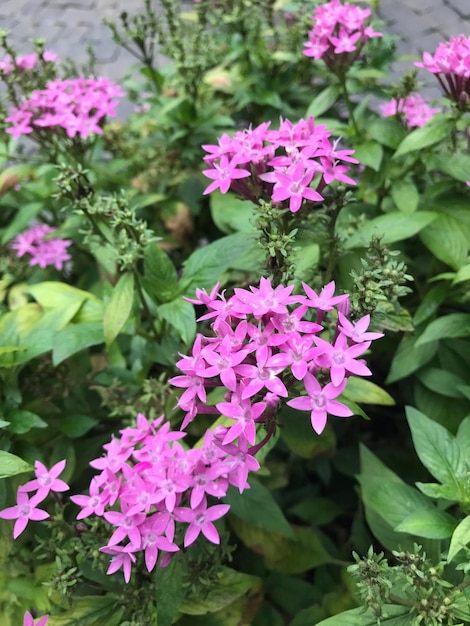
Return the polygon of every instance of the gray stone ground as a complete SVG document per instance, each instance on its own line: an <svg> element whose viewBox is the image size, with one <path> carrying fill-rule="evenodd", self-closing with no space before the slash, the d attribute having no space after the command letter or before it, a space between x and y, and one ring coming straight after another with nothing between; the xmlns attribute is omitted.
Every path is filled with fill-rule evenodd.
<svg viewBox="0 0 470 626"><path fill-rule="evenodd" d="M30 52L30 41L38 36L47 38L48 46L62 57L69 56L80 63L86 60L86 43L93 44L96 53L99 74L118 80L134 61L131 55L113 43L108 29L100 22L103 17L116 18L121 11L136 12L141 5L141 0L0 0L0 27L10 32L12 41L21 53ZM470 36L470 0L381 0L380 14L387 24L388 31L403 38L398 45L399 53L405 55L418 55L426 50L433 52L439 43L450 36L463 33ZM435 97L439 95L431 77L424 71L420 77L428 83L427 94ZM410 60L398 61L394 68L396 75L413 67Z"/></svg>

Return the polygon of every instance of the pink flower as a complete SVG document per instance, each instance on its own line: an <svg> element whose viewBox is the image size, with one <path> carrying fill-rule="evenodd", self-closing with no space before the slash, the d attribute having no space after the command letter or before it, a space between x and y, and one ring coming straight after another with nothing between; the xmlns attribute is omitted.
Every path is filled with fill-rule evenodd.
<svg viewBox="0 0 470 626"><path fill-rule="evenodd" d="M35 461L35 471L36 479L33 480L20 487L20 490L26 492L37 490L37 502L44 500L46 498L50 491L57 492L63 492L69 490L69 486L62 480L58 478L65 468L66 462L67 461L63 460L57 463L49 470L39 461Z"/></svg>
<svg viewBox="0 0 470 626"><path fill-rule="evenodd" d="M135 563L136 558L132 551L132 544L128 544L127 546L107 546L100 548L100 552L113 555L106 574L110 575L122 568L125 582L128 583L131 577L132 563Z"/></svg>
<svg viewBox="0 0 470 626"><path fill-rule="evenodd" d="M49 517L49 513L41 509L35 508L39 501L37 497L33 497L29 500L27 493L22 491L18 490L17 495L17 504L13 506L0 511L0 518L5 519L16 519L14 527L13 538L16 539L25 529L29 521L32 520L37 521L46 519Z"/></svg>
<svg viewBox="0 0 470 626"><path fill-rule="evenodd" d="M364 353L370 346L370 342L358 344L348 347L346 336L340 333L333 345L319 337L314 337L312 341L323 351L316 359L316 364L323 368L329 368L331 380L334 385L338 386L342 384L346 376L346 372L361 376L368 376L373 374L363 361L357 361L356 357Z"/></svg>
<svg viewBox="0 0 470 626"><path fill-rule="evenodd" d="M419 94L411 94L405 98L397 100L393 99L388 103L380 105L382 115L386 117L399 114L403 115L405 122L410 128L415 127L423 127L434 115L440 111L440 108L431 108L427 103L426 99Z"/></svg>
<svg viewBox="0 0 470 626"><path fill-rule="evenodd" d="M52 265L58 270L61 270L65 262L72 258L66 250L72 243L72 241L59 238L50 239L49 236L56 232L57 229L42 224L33 227L25 231L16 237L10 245L17 252L17 256L21 257L27 254L31 257L28 265L33 266L37 265L42 268Z"/></svg>
<svg viewBox="0 0 470 626"><path fill-rule="evenodd" d="M202 171L204 175L214 180L204 191L204 195L209 193L219 188L221 193L223 194L227 193L233 180L249 177L251 175L249 171L237 167L237 166L233 161L229 161L225 155L222 155L218 164L214 162L214 168Z"/></svg>
<svg viewBox="0 0 470 626"><path fill-rule="evenodd" d="M177 508L175 512L178 518L182 521L190 524L186 531L184 541L184 546L187 547L195 541L201 532L209 541L215 544L220 544L220 539L217 530L212 522L224 516L230 510L230 505L217 505L207 508L207 503L205 499L194 509L184 508Z"/></svg>
<svg viewBox="0 0 470 626"><path fill-rule="evenodd" d="M352 416L353 412L347 407L333 399L341 394L346 385L346 379L339 387L329 383L322 388L320 384L312 374L306 373L304 380L304 384L307 391L308 395L295 398L287 402L287 405L299 410L311 411L311 423L313 428L317 434L321 434L326 426L327 418L328 413L336 416L347 417Z"/></svg>
<svg viewBox="0 0 470 626"><path fill-rule="evenodd" d="M23 626L45 626L48 620L49 615L44 615L44 616L40 618L39 617L37 622L35 623L34 619L30 612L28 611L27 610L24 616L24 622Z"/></svg>
<svg viewBox="0 0 470 626"><path fill-rule="evenodd" d="M370 323L370 315L368 314L354 323L350 322L341 312L338 313L339 323L339 330L346 336L350 338L353 342L357 343L365 341L370 341L378 339L384 336L383 333L371 332L366 332Z"/></svg>
<svg viewBox="0 0 470 626"><path fill-rule="evenodd" d="M313 168L305 170L302 164L289 167L285 173L275 170L274 174L275 182L272 199L276 202L289 199L289 207L292 212L297 212L301 207L303 198L313 201L320 201L324 198L317 192L309 187L315 172Z"/></svg>

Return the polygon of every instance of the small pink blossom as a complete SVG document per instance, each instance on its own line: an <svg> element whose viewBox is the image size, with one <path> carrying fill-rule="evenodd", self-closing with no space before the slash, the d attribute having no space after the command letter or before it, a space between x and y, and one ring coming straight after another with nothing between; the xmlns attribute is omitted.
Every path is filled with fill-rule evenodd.
<svg viewBox="0 0 470 626"><path fill-rule="evenodd" d="M72 258L66 249L72 244L72 241L59 238L50 238L58 229L42 224L33 227L25 231L19 235L11 242L10 247L17 251L17 256L21 257L26 254L30 256L29 265L43 268L53 265L57 270L61 270L65 262Z"/></svg>
<svg viewBox="0 0 470 626"><path fill-rule="evenodd" d="M186 531L184 541L184 546L187 547L195 541L201 532L209 541L215 544L220 544L220 539L217 530L212 522L224 516L231 507L225 504L212 506L208 508L205 499L194 509L182 508L176 509L175 513L180 520L190 524Z"/></svg>
<svg viewBox="0 0 470 626"><path fill-rule="evenodd" d="M419 94L411 94L405 98L397 100L393 99L388 103L379 106L383 116L387 117L397 115L402 115L407 125L411 128L424 126L434 115L440 111L439 107L431 108L428 104L426 99Z"/></svg>
<svg viewBox="0 0 470 626"><path fill-rule="evenodd" d="M56 463L49 471L40 461L35 461L35 472L36 478L33 480L20 487L20 490L26 492L37 490L37 501L40 502L46 498L50 491L57 492L63 492L69 490L69 486L62 480L58 478L65 468L66 462L67 461L63 460Z"/></svg>
<svg viewBox="0 0 470 626"><path fill-rule="evenodd" d="M38 618L38 620L36 623L33 617L29 611L26 611L25 615L24 616L24 621L23 626L46 626L49 617L48 615L44 615L43 617Z"/></svg>
<svg viewBox="0 0 470 626"><path fill-rule="evenodd" d="M36 507L39 501L35 496L29 499L27 493L22 491L18 490L17 495L17 504L0 511L0 518L5 519L16 519L14 527L13 538L16 539L25 529L29 521L32 520L37 521L46 519L49 517L49 513Z"/></svg>

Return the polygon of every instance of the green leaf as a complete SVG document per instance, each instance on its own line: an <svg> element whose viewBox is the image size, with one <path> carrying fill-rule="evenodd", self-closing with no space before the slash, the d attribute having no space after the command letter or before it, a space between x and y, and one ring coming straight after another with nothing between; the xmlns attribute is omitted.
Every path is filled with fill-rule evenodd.
<svg viewBox="0 0 470 626"><path fill-rule="evenodd" d="M327 498L315 497L309 497L299 501L287 511L291 515L295 515L303 521L316 526L321 526L330 522L342 513L342 511L337 504Z"/></svg>
<svg viewBox="0 0 470 626"><path fill-rule="evenodd" d="M371 137L380 144L395 150L406 135L406 130L397 121L390 118L379 118L370 124L367 129L368 132Z"/></svg>
<svg viewBox="0 0 470 626"><path fill-rule="evenodd" d="M435 314L446 298L450 287L446 284L434 285L428 292L427 292L416 310L413 320L414 325L417 326L426 321Z"/></svg>
<svg viewBox="0 0 470 626"><path fill-rule="evenodd" d="M422 345L416 345L419 337L413 336L414 337L404 336L393 359L386 383L389 384L405 378L419 369L432 359L437 350L438 345L437 341L426 343Z"/></svg>
<svg viewBox="0 0 470 626"><path fill-rule="evenodd" d="M204 247L198 249L192 253L185 263L185 268L182 279L185 286L184 294L192 297L196 288L204 288L208 290L212 289L227 269L234 266L238 257L250 250L253 246L253 238L246 233L237 233L221 238Z"/></svg>
<svg viewBox="0 0 470 626"><path fill-rule="evenodd" d="M249 233L254 231L254 221L257 214L257 210L253 203L241 199L230 193L222 194L217 191L210 194L210 206L212 218L217 227L224 233L229 234L240 232L247 232Z"/></svg>
<svg viewBox="0 0 470 626"><path fill-rule="evenodd" d="M465 548L470 542L470 516L468 516L462 520L455 529L453 533L449 548L447 560L448 564L453 560L460 550Z"/></svg>
<svg viewBox="0 0 470 626"><path fill-rule="evenodd" d="M399 211L407 215L414 213L417 210L419 202L419 193L415 184L408 180L399 180L392 183L391 194L393 200Z"/></svg>
<svg viewBox="0 0 470 626"><path fill-rule="evenodd" d="M456 435L456 439L459 445L463 455L466 460L468 466L470 467L470 416L467 416L460 424Z"/></svg>
<svg viewBox="0 0 470 626"><path fill-rule="evenodd" d="M187 591L183 585L186 575L186 566L184 561L179 555L175 555L170 564L164 568L157 567L155 576L156 588L156 597L158 626L171 626L175 617L179 611Z"/></svg>
<svg viewBox="0 0 470 626"><path fill-rule="evenodd" d="M224 567L219 571L217 579L213 586L204 594L200 593L187 597L181 605L180 609L184 614L195 615L202 615L218 611L228 606L235 600L245 595L251 590L259 587L259 579L254 576L239 572L227 567Z"/></svg>
<svg viewBox="0 0 470 626"><path fill-rule="evenodd" d="M291 451L302 458L310 459L322 455L332 455L336 447L336 439L333 429L328 424L320 436L313 431L308 413L298 411L284 405L281 410L279 418L280 423L281 437L287 445Z"/></svg>
<svg viewBox="0 0 470 626"><path fill-rule="evenodd" d="M98 595L79 597L76 596L72 604L72 608L63 613L54 616L50 616L46 626L104 626L119 626L122 622L123 610L119 605L118 597L109 593L103 596Z"/></svg>
<svg viewBox="0 0 470 626"><path fill-rule="evenodd" d="M104 339L102 323L96 322L91 322L80 324L73 324L65 328L60 332L55 334L52 344L53 354L53 364L56 366L66 359L78 352L86 348L103 343Z"/></svg>
<svg viewBox="0 0 470 626"><path fill-rule="evenodd" d="M61 432L71 439L80 438L92 429L99 421L86 415L78 414L66 414L61 420L59 426Z"/></svg>
<svg viewBox="0 0 470 626"><path fill-rule="evenodd" d="M264 555L266 567L271 570L279 571L285 574L297 574L327 563L335 562L334 558L326 551L318 535L310 528L293 526L296 539L290 539L271 531L265 531L237 518L231 518L230 522L235 532L247 547L254 549L257 553Z"/></svg>
<svg viewBox="0 0 470 626"><path fill-rule="evenodd" d="M241 494L235 487L230 486L226 496L223 500L231 506L230 513L256 527L266 530L270 530L286 537L293 538L294 534L281 509L274 499L269 490L255 479L250 477L249 483L250 489Z"/></svg>
<svg viewBox="0 0 470 626"><path fill-rule="evenodd" d="M409 215L397 212L391 213L374 218L367 222L348 238L345 243L345 248L348 249L367 246L372 238L377 235L382 235L382 243L387 244L411 238L431 223L438 217L438 212L420 211Z"/></svg>
<svg viewBox="0 0 470 626"><path fill-rule="evenodd" d="M443 484L458 484L460 478L466 474L467 468L457 441L446 428L431 419L412 407L406 407L406 414L411 431L413 442L418 456L420 460L433 477Z"/></svg>
<svg viewBox="0 0 470 626"><path fill-rule="evenodd" d="M458 386L464 385L464 380L457 376L457 375L443 369L429 367L420 371L417 375L418 378L423 385L432 391L436 392L447 397L456 398L461 399L463 395Z"/></svg>
<svg viewBox="0 0 470 626"><path fill-rule="evenodd" d="M426 162L428 169L436 169L444 173L457 180L465 183L469 180L470 164L470 155L464 154L441 153L432 155Z"/></svg>
<svg viewBox="0 0 470 626"><path fill-rule="evenodd" d="M431 539L445 539L451 536L456 526L457 522L454 517L443 511L436 509L425 509L415 511L406 517L394 530L407 533L420 537Z"/></svg>
<svg viewBox="0 0 470 626"><path fill-rule="evenodd" d="M320 116L332 107L337 100L340 94L340 87L334 84L329 86L322 91L313 99L308 108L306 114L307 117L311 116L316 117Z"/></svg>
<svg viewBox="0 0 470 626"><path fill-rule="evenodd" d="M28 472L33 470L33 467L24 461L19 457L8 452L0 450L0 478L4 478Z"/></svg>
<svg viewBox="0 0 470 626"><path fill-rule="evenodd" d="M368 167L378 172L380 169L383 158L383 148L379 143L372 141L368 141L355 147L354 156L359 162L359 163Z"/></svg>
<svg viewBox="0 0 470 626"><path fill-rule="evenodd" d="M128 319L132 310L134 294L134 275L131 273L124 273L119 279L118 283L114 286L111 297L105 309L103 323L103 329L106 345L108 346L114 341L121 331Z"/></svg>
<svg viewBox="0 0 470 626"><path fill-rule="evenodd" d="M162 303L171 301L177 297L179 293L179 288L177 272L170 258L156 243L152 242L146 248L144 254L144 275L142 282L145 290L155 303Z"/></svg>
<svg viewBox="0 0 470 626"><path fill-rule="evenodd" d="M456 493L455 485L442 485L435 483L429 483L415 482L416 486L422 493L430 498L437 499L442 499L452 501L457 501Z"/></svg>
<svg viewBox="0 0 470 626"><path fill-rule="evenodd" d="M32 202L22 205L22 206L7 227L3 232L0 240L2 245L10 241L14 237L30 226L32 220L38 215L40 211L44 209L44 202Z"/></svg>
<svg viewBox="0 0 470 626"><path fill-rule="evenodd" d="M456 270L463 266L467 258L468 248L468 242L465 231L462 228L461 222L448 214L439 214L437 218L429 225L422 230L419 235L424 244L437 258Z"/></svg>
<svg viewBox="0 0 470 626"><path fill-rule="evenodd" d="M404 482L365 447L361 446L360 454L361 458L361 472L358 478L361 488L362 497L366 510L371 511L381 518L386 525L385 529L388 533L393 530L405 519L417 509L430 509L433 505L429 500L417 490ZM397 545L401 542L398 537L394 544Z"/></svg>
<svg viewBox="0 0 470 626"><path fill-rule="evenodd" d="M23 434L28 432L34 428L45 428L49 425L37 415L31 411L21 410L16 410L7 414L7 418L10 423L8 430L16 434Z"/></svg>
<svg viewBox="0 0 470 626"><path fill-rule="evenodd" d="M179 335L185 344L189 345L192 341L196 333L196 323L194 306L180 297L172 301L161 305L158 307L158 316L168 322L171 326L177 330Z"/></svg>
<svg viewBox="0 0 470 626"><path fill-rule="evenodd" d="M61 309L77 302L77 300L82 302L88 299L99 301L94 295L86 291L81 290L65 283L53 281L45 281L28 287L28 291L39 304L45 309Z"/></svg>
<svg viewBox="0 0 470 626"><path fill-rule="evenodd" d="M416 347L420 347L431 342L434 342L442 339L464 337L470 336L470 314L462 313L454 313L439 318L431 322L425 329L422 335L416 340Z"/></svg>
<svg viewBox="0 0 470 626"><path fill-rule="evenodd" d="M317 626L377 626L377 616L370 608L365 612L363 607L359 607L331 617L318 623ZM408 608L400 605L384 604L382 607L382 616L380 619L380 624L386 626L414 626L416 622L414 614L412 616Z"/></svg>
<svg viewBox="0 0 470 626"><path fill-rule="evenodd" d="M441 115L436 115L432 120L424 126L416 129L406 136L399 146L395 153L394 158L432 146L448 138L453 127L453 123L449 116Z"/></svg>
<svg viewBox="0 0 470 626"><path fill-rule="evenodd" d="M465 282L470 280L470 264L468 264L461 267L460 268L456 273L453 279L452 284L454 285L458 284L462 282Z"/></svg>
<svg viewBox="0 0 470 626"><path fill-rule="evenodd" d="M347 380L347 386L343 393L345 397L355 402L359 403L383 405L391 406L395 404L394 400L387 392L377 385L369 381L359 377L351 376Z"/></svg>

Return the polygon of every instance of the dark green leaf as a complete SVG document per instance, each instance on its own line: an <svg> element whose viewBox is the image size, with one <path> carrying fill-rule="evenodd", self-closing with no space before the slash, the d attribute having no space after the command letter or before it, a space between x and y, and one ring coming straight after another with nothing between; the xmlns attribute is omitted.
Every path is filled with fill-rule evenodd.
<svg viewBox="0 0 470 626"><path fill-rule="evenodd" d="M468 240L460 222L451 215L445 214L439 214L437 218L420 232L419 236L424 244L437 258L456 270L463 266L467 258L468 250Z"/></svg>
<svg viewBox="0 0 470 626"><path fill-rule="evenodd" d="M454 338L470 336L470 314L462 313L454 313L439 318L431 322L426 328L421 336L417 339L416 344L417 348L429 343L448 338Z"/></svg>
<svg viewBox="0 0 470 626"><path fill-rule="evenodd" d="M156 588L156 597L158 624L160 626L171 626L175 617L179 611L186 594L186 591L183 585L186 575L186 566L180 555L176 555L168 566L164 568L157 567L155 576Z"/></svg>
<svg viewBox="0 0 470 626"><path fill-rule="evenodd" d="M463 379L452 373L438 368L428 367L421 370L417 375L418 378L422 384L431 390L442 395L453 398L461 398L464 396L458 387L464 384Z"/></svg>
<svg viewBox="0 0 470 626"><path fill-rule="evenodd" d="M395 120L388 118L379 118L373 122L367 129L369 134L374 140L383 145L392 149L396 149L405 136L407 131Z"/></svg>
<svg viewBox="0 0 470 626"><path fill-rule="evenodd" d="M466 474L467 468L457 441L446 428L434 421L412 407L406 407L406 413L414 444L418 457L434 478L445 484L458 484L459 479Z"/></svg>
<svg viewBox="0 0 470 626"><path fill-rule="evenodd" d="M144 288L151 298L157 303L161 303L168 302L176 298L179 292L178 278L176 270L171 260L168 256L156 243L152 242L146 248L144 254L144 277L142 281Z"/></svg>
<svg viewBox="0 0 470 626"><path fill-rule="evenodd" d="M172 327L176 329L179 335L185 344L189 345L194 338L196 331L196 323L194 306L181 297L161 305L158 307L158 316L168 322Z"/></svg>
<svg viewBox="0 0 470 626"><path fill-rule="evenodd" d="M49 425L37 415L29 411L23 410L16 410L7 414L7 418L10 423L8 430L16 434L23 434L28 432L34 428L45 428Z"/></svg>
<svg viewBox="0 0 470 626"><path fill-rule="evenodd" d="M294 534L291 527L285 518L282 511L269 491L254 478L249 478L250 489L241 494L234 486L230 487L224 501L231 506L230 513L243 520L248 522L254 526L266 530L270 530L287 537L293 538Z"/></svg>
<svg viewBox="0 0 470 626"><path fill-rule="evenodd" d="M465 183L469 180L470 164L470 155L466 154L439 153L431 156L427 163L428 169L436 169L444 173L457 180Z"/></svg>
<svg viewBox="0 0 470 626"><path fill-rule="evenodd" d="M377 626L377 618L374 612L371 610L364 611L364 608L359 608L353 609L331 617L318 623L317 626ZM380 624L386 626L414 626L416 622L415 616L411 615L408 608L400 605L386 604L382 606L382 616L380 620Z"/></svg>
<svg viewBox="0 0 470 626"><path fill-rule="evenodd" d="M434 341L417 346L418 337L409 337L405 336L402 340L394 357L391 366L386 382L389 384L405 378L420 368L432 359L437 350L438 342Z"/></svg>
<svg viewBox="0 0 470 626"><path fill-rule="evenodd" d="M76 414L67 414L61 419L59 427L62 433L72 439L81 437L91 430L98 422L97 420L86 415Z"/></svg>

